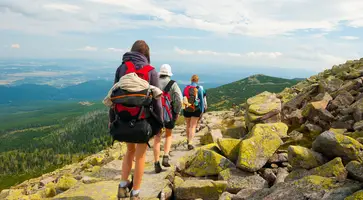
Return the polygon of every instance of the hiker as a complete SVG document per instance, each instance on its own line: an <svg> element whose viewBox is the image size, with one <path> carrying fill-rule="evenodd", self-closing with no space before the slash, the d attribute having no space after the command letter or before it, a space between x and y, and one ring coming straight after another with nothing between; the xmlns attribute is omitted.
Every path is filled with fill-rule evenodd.
<svg viewBox="0 0 363 200"><path fill-rule="evenodd" d="M198 85L199 79L198 75L193 75L191 79L191 84L186 86L183 91L183 116L185 117L187 126L186 128L187 136L187 142L188 150L190 150L194 149L194 147L192 143L196 130L197 125L205 109L204 102L205 91L204 91L203 87L202 87Z"/></svg>
<svg viewBox="0 0 363 200"><path fill-rule="evenodd" d="M150 99L150 96L158 95L158 91L162 92L160 89L158 73L150 64L150 56L149 47L146 42L142 40L138 40L133 45L130 52L123 54L122 64L118 68L115 75L115 85L119 84L121 89L110 91L111 95L111 100L116 103L110 111L110 121L109 125L111 135L119 141L127 143L127 151L124 157L122 167L121 181L118 187L118 198L130 197L130 199L135 200L139 199L140 188L144 171L146 152L149 140L154 136L159 133L162 127L161 106L161 99L154 98ZM128 180L134 159L135 163L134 175L131 181ZM150 93L149 89L150 87L153 91Z"/></svg>
<svg viewBox="0 0 363 200"><path fill-rule="evenodd" d="M165 136L164 153L162 161L162 166L166 167L170 167L169 158L169 154L171 146L172 140L172 130L175 126L175 123L178 117L181 110L182 104L182 94L180 89L177 83L173 80L171 80L171 76L173 76L171 69L171 66L167 64L163 64L160 68L159 77L160 75L160 85L164 93L162 98L163 116L164 125L165 131ZM162 170L159 160L160 156L160 145L162 134L161 132L154 137L154 165L156 173L160 173Z"/></svg>

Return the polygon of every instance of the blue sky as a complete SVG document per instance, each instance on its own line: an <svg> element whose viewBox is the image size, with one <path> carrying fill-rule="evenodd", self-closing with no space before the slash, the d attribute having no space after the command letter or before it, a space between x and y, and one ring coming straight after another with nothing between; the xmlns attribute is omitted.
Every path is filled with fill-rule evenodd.
<svg viewBox="0 0 363 200"><path fill-rule="evenodd" d="M0 58L5 59L40 58L50 59L59 58L72 58L110 60L119 60L123 53L128 50L135 40L143 39L150 43L152 62L159 64L165 62L183 62L206 66L212 64L245 67L263 67L294 70L307 70L317 72L348 60L363 57L363 1L357 0L222 0L84 0L0 0Z"/></svg>

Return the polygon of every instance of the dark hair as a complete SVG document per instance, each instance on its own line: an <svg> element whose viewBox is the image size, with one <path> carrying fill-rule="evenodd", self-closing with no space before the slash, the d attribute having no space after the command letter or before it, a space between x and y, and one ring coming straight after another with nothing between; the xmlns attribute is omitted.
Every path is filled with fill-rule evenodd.
<svg viewBox="0 0 363 200"><path fill-rule="evenodd" d="M161 78L170 77L168 75L160 75L159 78Z"/></svg>
<svg viewBox="0 0 363 200"><path fill-rule="evenodd" d="M143 40L137 40L133 45L131 49L131 51L138 52L144 55L147 59L150 64L150 51L149 47L145 41Z"/></svg>

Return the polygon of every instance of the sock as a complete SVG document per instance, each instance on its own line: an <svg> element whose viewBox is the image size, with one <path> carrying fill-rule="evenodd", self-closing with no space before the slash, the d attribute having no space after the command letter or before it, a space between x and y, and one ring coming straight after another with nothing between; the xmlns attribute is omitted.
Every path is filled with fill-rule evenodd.
<svg viewBox="0 0 363 200"><path fill-rule="evenodd" d="M136 195L140 193L140 190L132 190L132 195Z"/></svg>
<svg viewBox="0 0 363 200"><path fill-rule="evenodd" d="M119 187L126 187L128 183L127 181L121 181L119 185L121 186Z"/></svg>

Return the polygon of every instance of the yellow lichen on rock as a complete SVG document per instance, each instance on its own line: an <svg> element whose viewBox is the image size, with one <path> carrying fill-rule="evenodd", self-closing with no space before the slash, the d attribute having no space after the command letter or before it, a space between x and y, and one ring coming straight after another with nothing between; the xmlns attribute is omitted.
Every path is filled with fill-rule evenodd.
<svg viewBox="0 0 363 200"><path fill-rule="evenodd" d="M309 176L307 176L301 179L294 182L294 184L298 186L298 187L302 187L307 185L311 185L313 187L317 190L321 189L328 190L335 187L336 186L335 183L334 179L330 178L313 175Z"/></svg>
<svg viewBox="0 0 363 200"><path fill-rule="evenodd" d="M225 156L233 162L236 162L238 158L239 148L239 144L240 146L241 140L239 139L230 139L224 138L222 139L218 139L217 142L218 145L221 150Z"/></svg>
<svg viewBox="0 0 363 200"><path fill-rule="evenodd" d="M323 164L324 164L324 160L321 154L313 151L307 148L299 146L294 146L290 145L288 149L288 160L292 167L297 168L311 169L319 166Z"/></svg>
<svg viewBox="0 0 363 200"><path fill-rule="evenodd" d="M254 172L262 168L266 164L268 160L275 152L280 146L283 142L280 138L274 131L263 126L256 125L251 131L247 138L241 142L239 154L237 163L237 167L250 172Z"/></svg>
<svg viewBox="0 0 363 200"><path fill-rule="evenodd" d="M54 197L56 194L56 185L52 182L51 182L47 184L45 190L45 195L47 198Z"/></svg>
<svg viewBox="0 0 363 200"><path fill-rule="evenodd" d="M69 189L75 185L76 185L77 182L78 181L71 176L69 175L65 175L61 177L60 178L57 183L56 188L57 189L65 191Z"/></svg>
<svg viewBox="0 0 363 200"><path fill-rule="evenodd" d="M347 171L342 162L342 159L338 157L323 165L313 169L310 172L311 174L324 177L335 177L340 181L344 181L347 177L348 172Z"/></svg>
<svg viewBox="0 0 363 200"><path fill-rule="evenodd" d="M196 153L196 154L195 158L191 161L190 165L184 172L189 175L197 177L212 175L216 175L220 172L228 168L234 168L235 166L231 161L219 154L213 151L200 149Z"/></svg>
<svg viewBox="0 0 363 200"><path fill-rule="evenodd" d="M357 192L350 196L345 198L344 200L363 200L363 190L361 190Z"/></svg>

